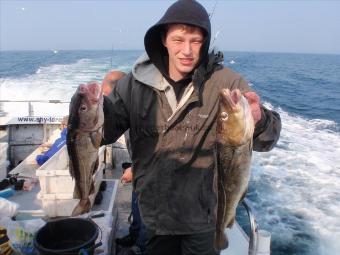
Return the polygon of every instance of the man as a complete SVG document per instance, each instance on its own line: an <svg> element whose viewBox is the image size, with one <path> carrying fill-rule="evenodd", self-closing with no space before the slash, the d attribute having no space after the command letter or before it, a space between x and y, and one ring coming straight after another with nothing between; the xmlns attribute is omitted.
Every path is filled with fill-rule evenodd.
<svg viewBox="0 0 340 255"><path fill-rule="evenodd" d="M219 93L223 88L240 89L250 103L256 125L253 149L259 151L268 151L275 145L279 137L281 126L280 118L278 114L265 108L259 104L259 99L241 76L220 64L223 59L220 54L208 53L211 34L210 21L207 12L198 2L190 0L179 0L170 7L159 21L146 32L144 43L147 54L138 59L129 74L120 80L110 95L104 98L105 131L104 143L114 142L124 131L130 128L130 132L133 169L133 184L138 197L140 212L148 234L147 249L148 255L160 255L215 254L213 244L215 225L215 214L216 196L213 189L214 167L214 151L216 135L216 123Z"/></svg>

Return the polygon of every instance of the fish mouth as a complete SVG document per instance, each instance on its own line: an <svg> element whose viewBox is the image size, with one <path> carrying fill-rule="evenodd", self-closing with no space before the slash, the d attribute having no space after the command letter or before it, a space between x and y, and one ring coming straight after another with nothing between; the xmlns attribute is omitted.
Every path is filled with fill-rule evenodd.
<svg viewBox="0 0 340 255"><path fill-rule="evenodd" d="M241 94L240 90L236 89L231 91L228 89L222 89L220 93L220 101L224 108L228 111L235 111L239 102L241 98Z"/></svg>
<svg viewBox="0 0 340 255"><path fill-rule="evenodd" d="M79 87L79 93L82 95L84 95L88 102L88 103L93 104L99 103L101 98L102 93L102 89L100 85L96 82L91 82L87 84L80 84Z"/></svg>

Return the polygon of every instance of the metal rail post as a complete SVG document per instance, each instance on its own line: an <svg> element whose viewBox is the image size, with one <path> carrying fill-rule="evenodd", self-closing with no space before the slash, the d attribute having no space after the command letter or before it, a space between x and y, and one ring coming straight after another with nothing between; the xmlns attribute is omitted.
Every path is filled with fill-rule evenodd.
<svg viewBox="0 0 340 255"><path fill-rule="evenodd" d="M242 202L242 204L245 208L247 212L250 223L250 234L249 247L248 254L251 255L255 255L256 253L256 239L258 227L258 225L253 214L253 209L251 205L251 203L248 199L244 198Z"/></svg>

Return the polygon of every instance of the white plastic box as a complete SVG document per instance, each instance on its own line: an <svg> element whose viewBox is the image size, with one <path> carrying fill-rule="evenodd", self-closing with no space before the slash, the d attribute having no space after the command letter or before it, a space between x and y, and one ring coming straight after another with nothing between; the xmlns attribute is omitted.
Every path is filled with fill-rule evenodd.
<svg viewBox="0 0 340 255"><path fill-rule="evenodd" d="M64 146L58 151L47 161L39 168L36 171L36 176L38 176L40 184L41 192L43 194L69 193L73 193L75 183L71 176L70 176L68 164L69 158L68 160L68 155L66 146Z"/></svg>
<svg viewBox="0 0 340 255"><path fill-rule="evenodd" d="M78 203L80 199L74 199L73 196L75 182L70 175L68 165L69 159L66 146L63 146L58 152L36 171L36 175L38 176L41 190L38 195L38 199L42 200L42 206L47 216L51 217L64 216L70 216L73 210ZM103 170L105 166L104 162L105 146L102 146L99 150L99 163L98 168L93 177L95 181L95 192L90 197L92 205L99 189L101 181L103 177Z"/></svg>
<svg viewBox="0 0 340 255"><path fill-rule="evenodd" d="M8 143L7 142L5 143L0 142L0 180L6 178L7 172L7 165L8 165L7 161L7 157Z"/></svg>

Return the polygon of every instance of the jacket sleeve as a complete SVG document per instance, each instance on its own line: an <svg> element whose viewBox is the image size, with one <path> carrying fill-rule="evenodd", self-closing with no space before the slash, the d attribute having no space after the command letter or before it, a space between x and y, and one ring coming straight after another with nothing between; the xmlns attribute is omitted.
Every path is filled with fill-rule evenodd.
<svg viewBox="0 0 340 255"><path fill-rule="evenodd" d="M253 150L260 152L270 151L276 144L278 142L281 130L281 119L279 114L275 111L266 109L265 107L261 105L261 120L257 122L254 133L253 138Z"/></svg>
<svg viewBox="0 0 340 255"><path fill-rule="evenodd" d="M253 151L263 152L270 151L276 144L278 142L281 130L281 120L280 116L277 112L268 109L261 105L261 120L257 122L255 128L253 138ZM235 80L231 89L236 88L240 89L242 93L253 90L249 86L247 81L242 78Z"/></svg>
<svg viewBox="0 0 340 255"><path fill-rule="evenodd" d="M129 109L128 105L130 101L129 95L130 87L130 80L131 76L127 75L119 81L112 91L108 97L104 96L103 111L104 109L104 133L102 141L102 145L109 144L114 142L128 129L130 124L129 119Z"/></svg>

